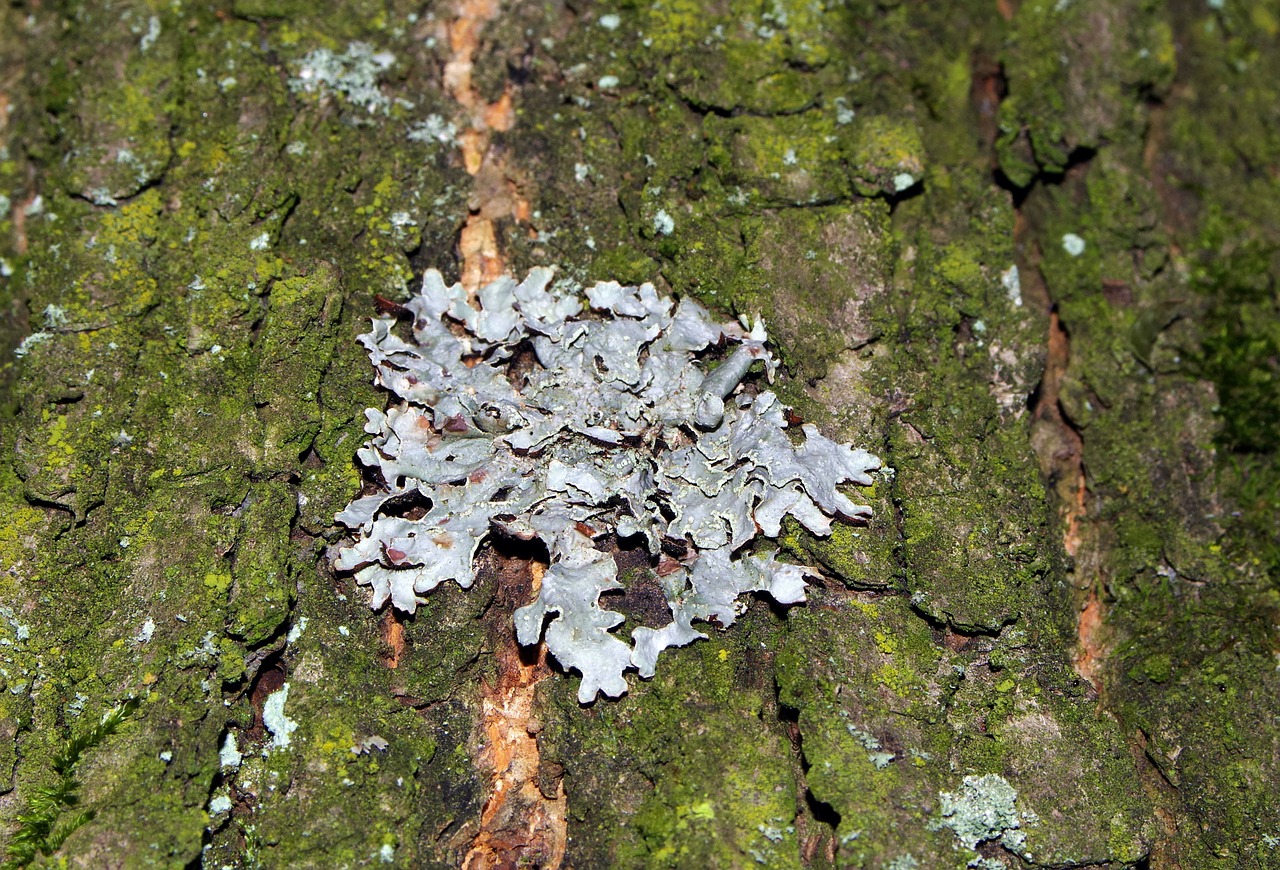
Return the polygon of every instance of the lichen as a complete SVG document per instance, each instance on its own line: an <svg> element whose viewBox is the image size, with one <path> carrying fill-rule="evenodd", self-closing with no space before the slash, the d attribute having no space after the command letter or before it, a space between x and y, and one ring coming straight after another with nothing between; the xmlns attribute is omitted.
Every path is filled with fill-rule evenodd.
<svg viewBox="0 0 1280 870"><path fill-rule="evenodd" d="M273 737L272 748L287 748L291 743L291 735L298 727L297 723L288 717L283 710L289 694L290 684L286 681L279 689L268 696L263 706L262 718L263 724Z"/></svg>
<svg viewBox="0 0 1280 870"><path fill-rule="evenodd" d="M776 367L762 323L718 323L690 299L675 304L648 284L633 288L603 281L579 294L552 282L551 269L534 269L523 283L504 277L479 290L477 308L460 285L446 286L438 272L428 271L419 295L402 307L414 319L412 342L395 335L393 318L374 319L372 331L361 337L377 370L377 382L400 400L385 412L369 408L360 462L382 478L379 491L353 501L336 519L358 532L356 542L338 552L335 565L373 588L372 604L414 612L419 597L449 579L471 587L475 552L490 534L545 544L551 560L534 601L514 614L518 640L528 646L543 638L560 664L582 673L579 701L625 693L627 668L651 678L661 651L707 636L692 627L693 620L729 626L743 609L741 594L765 590L782 605L802 602L809 568L778 562L774 550L752 544L758 535L778 537L784 517L791 516L815 535L829 535L835 518L867 518L871 508L853 503L837 486L844 482L868 484L880 460L863 450L833 442L808 423L798 444L789 436L786 410L771 391L739 389L757 362L771 377ZM630 646L609 632L626 618L599 605L601 593L624 587L615 558L604 547L630 541L644 547L673 619L661 628L635 627Z"/></svg>
<svg viewBox="0 0 1280 870"><path fill-rule="evenodd" d="M352 42L343 53L338 54L327 48L319 48L305 55L298 64L296 75L289 80L289 87L296 92L318 93L335 92L370 113L388 113L393 105L412 107L407 101L390 99L382 93L379 82L395 62L395 55L388 51L376 52L368 43Z"/></svg>
<svg viewBox="0 0 1280 870"><path fill-rule="evenodd" d="M980 776L965 776L960 792L944 792L939 795L941 804L939 826L950 828L960 843L974 851L980 843L997 840L1011 850L1019 851L1025 843L1025 835L1020 831L1022 820L1016 807L1017 791L1001 776L994 774Z"/></svg>

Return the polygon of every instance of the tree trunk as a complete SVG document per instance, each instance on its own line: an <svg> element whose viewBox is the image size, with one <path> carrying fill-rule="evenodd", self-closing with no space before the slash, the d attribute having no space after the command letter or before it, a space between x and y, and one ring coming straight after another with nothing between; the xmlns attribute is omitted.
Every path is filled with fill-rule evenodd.
<svg viewBox="0 0 1280 870"><path fill-rule="evenodd" d="M1239 867L1280 865L1280 628L1280 304L1275 281L1280 225L1280 9L1275 2L839 2L305 3L294 0L32 3L0 8L0 515L0 813L16 864L45 849L77 866L860 867ZM728 316L763 316L785 368L772 388L807 422L882 457L868 526L839 525L828 539L784 527L787 558L820 571L802 607L753 599L735 625L661 657L654 679L630 675L627 695L580 705L577 674L515 641L511 618L542 574L538 557L485 545L476 587L440 586L413 615L369 609L369 591L330 565L345 532L332 517L360 492L363 409L387 406L356 336L433 266L470 288L541 264L572 281L650 282ZM131 697L118 729L93 727Z"/></svg>

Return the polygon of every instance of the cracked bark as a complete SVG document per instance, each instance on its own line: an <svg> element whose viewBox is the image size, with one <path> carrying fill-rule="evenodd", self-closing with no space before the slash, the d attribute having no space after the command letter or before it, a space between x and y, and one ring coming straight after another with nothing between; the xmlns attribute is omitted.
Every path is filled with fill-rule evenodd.
<svg viewBox="0 0 1280 870"><path fill-rule="evenodd" d="M149 702L125 735L103 746L85 800L101 814L63 847L72 865L187 864L498 866L934 866L978 856L1005 866L1265 867L1280 825L1266 789L1276 779L1274 613L1267 433L1224 442L1221 403L1267 373L1278 205L1257 168L1276 164L1274 12L1121 4L964 3L951 8L779 5L774 9L460 1L443 7L392 3L380 17L343 4L321 14L291 0L235 0L219 8L5 6L0 12L0 244L4 355L61 308L74 320L0 370L0 513L3 697L0 810L8 832L73 724L136 692ZM351 464L366 408L381 405L353 337L377 310L393 311L419 268L439 265L467 286L552 263L570 280L647 280L731 314L763 314L788 365L778 389L824 432L876 444L895 474L875 491L875 520L820 541L787 529L788 557L820 566L825 586L787 613L755 601L733 630L662 657L657 676L619 700L577 705L573 675L514 643L509 620L541 576L537 559L493 552L473 591L439 588L414 616L369 613L356 584L327 570L333 515L361 486ZM938 816L938 796L983 773L1004 776L1040 819L1022 853L988 842L964 856ZM340 89L305 95L288 87L308 51L342 52L357 41L396 58L374 83L393 108L371 112ZM271 750L262 705L288 681L291 750ZM169 158L141 182L121 168L152 144ZM924 168L901 194L859 195L907 166ZM453 141L408 139L408 124L456 125ZM236 770L217 758L228 735L246 758ZM124 189L114 206L90 205L108 180ZM1067 231L1088 239L1080 257L1061 250ZM1228 337L1220 360L1204 356L1218 332ZM1017 301L1000 277L1018 263Z"/></svg>

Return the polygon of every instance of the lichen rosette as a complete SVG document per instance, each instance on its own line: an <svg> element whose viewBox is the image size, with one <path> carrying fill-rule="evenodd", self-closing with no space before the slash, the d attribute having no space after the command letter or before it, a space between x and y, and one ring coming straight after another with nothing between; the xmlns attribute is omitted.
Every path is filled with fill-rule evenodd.
<svg viewBox="0 0 1280 870"><path fill-rule="evenodd" d="M562 666L581 672L580 702L625 693L627 668L652 677L660 652L705 637L692 623L732 624L744 608L743 593L763 591L782 604L802 603L811 569L781 561L762 539L775 538L788 514L815 535L828 535L834 520L867 518L871 510L840 491L841 484L868 484L880 461L866 451L832 441L808 424L793 433L786 409L769 390L742 388L756 364L771 379L776 368L762 323L717 322L697 302L662 297L650 283L635 288L603 281L581 292L553 281L552 270L535 267L522 283L505 276L480 289L473 300L458 283L448 287L437 270L426 272L420 293L402 307L413 319L410 338L397 336L394 318L379 318L361 339L376 370L376 382L396 397L387 411L369 409L359 461L381 479L378 491L355 500L336 519L355 532L355 542L340 549L334 565L373 589L372 604L413 613L422 596L446 580L471 587L477 550L493 534L543 542L550 559L535 599L515 612L516 637L524 646L544 642ZM643 542L670 609L671 621L660 628L636 627L628 643L613 632L625 617L600 605L601 592L624 588L615 558L598 544L610 540Z"/></svg>

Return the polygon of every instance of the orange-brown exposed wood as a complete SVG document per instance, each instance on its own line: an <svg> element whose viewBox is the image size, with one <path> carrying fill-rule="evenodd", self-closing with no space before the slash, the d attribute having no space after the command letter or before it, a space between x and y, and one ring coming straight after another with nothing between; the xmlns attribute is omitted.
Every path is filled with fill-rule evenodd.
<svg viewBox="0 0 1280 870"><path fill-rule="evenodd" d="M1045 371L1033 412L1032 441L1044 475L1054 494L1060 522L1064 550L1073 559L1077 590L1081 597L1077 631L1077 649L1074 660L1075 670L1094 687L1099 689L1100 667L1105 654L1103 632L1105 612L1101 598L1100 560L1090 549L1086 531L1088 508L1083 438L1064 414L1060 401L1061 386L1070 362L1070 339L1056 309L1050 312Z"/></svg>
<svg viewBox="0 0 1280 870"><path fill-rule="evenodd" d="M480 717L484 742L480 758L481 765L492 773L491 788L481 814L480 828L462 864L466 870L494 870L508 867L531 866L552 870L561 866L567 843L567 802L561 779L552 776L548 786L536 734L541 729L535 713L536 685L551 674L543 644L528 653L521 650L504 619L505 630L496 632L497 681L482 688ZM540 563L506 559L499 571L499 601L510 604L537 592L544 568Z"/></svg>
<svg viewBox="0 0 1280 870"><path fill-rule="evenodd" d="M567 840L567 802L561 779L545 769L536 735L540 728L535 711L537 684L551 674L543 645L523 651L516 642L509 613L538 591L544 565L506 557L498 561L498 601L489 638L498 672L481 690L477 739L482 741L477 765L491 777L477 831L461 863L468 870L481 870L525 866L554 870L563 863ZM458 238L462 284L470 294L508 271L500 244L501 222L528 223L532 211L507 166L505 153L494 145L493 134L511 131L516 117L513 87L509 82L496 102L486 102L473 84L473 71L486 25L497 18L500 10L496 0L457 0L447 34L451 53L444 72L444 89L466 113L467 125L458 138L462 164L474 180L466 219Z"/></svg>
<svg viewBox="0 0 1280 870"><path fill-rule="evenodd" d="M461 0L454 6L455 16L447 27L451 53L444 70L444 89L467 114L467 127L457 136L463 167L476 181L475 192L459 240L459 254L462 261L461 282L470 294L506 272L506 265L498 246L497 223L502 220L527 221L531 210L507 171L504 154L493 146L492 133L510 131L515 120L513 87L508 83L499 99L487 103L473 85L472 74L485 25L497 17L499 10L497 0Z"/></svg>

